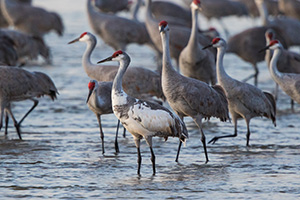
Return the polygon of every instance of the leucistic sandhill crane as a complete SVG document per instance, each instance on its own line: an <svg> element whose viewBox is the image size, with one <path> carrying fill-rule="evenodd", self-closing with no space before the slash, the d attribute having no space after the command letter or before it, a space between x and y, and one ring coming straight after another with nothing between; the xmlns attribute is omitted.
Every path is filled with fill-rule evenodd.
<svg viewBox="0 0 300 200"><path fill-rule="evenodd" d="M191 32L190 28L179 26L174 25L170 25L172 28L172 33L170 36L170 56L176 61L177 69L179 66L179 57L181 52L188 42L191 34ZM158 50L162 53L162 46L160 34L155 30L157 30L157 26L160 22L154 18L153 18L151 10L152 0L146 0L145 24L151 39ZM198 34L198 39L201 44L205 46L205 45L209 44L209 40L204 36L202 34Z"/></svg>
<svg viewBox="0 0 300 200"><path fill-rule="evenodd" d="M110 13L115 13L126 10L130 10L129 9L130 2L127 0L95 0L95 6L103 12Z"/></svg>
<svg viewBox="0 0 300 200"><path fill-rule="evenodd" d="M237 118L244 118L246 122L247 126L247 134L246 136L247 140L246 145L249 146L250 134L250 120L255 117L260 116L264 116L271 119L273 122L274 126L276 126L276 103L274 97L270 93L264 92L252 85L238 81L229 76L226 72L223 65L223 58L225 54L226 48L226 42L221 38L215 38L210 45L204 48L213 47L217 48L218 53L217 56L217 75L218 83L224 88L226 96L228 100L228 105L234 125L234 134L232 135L217 136L208 142L211 143L215 143L219 138L233 137L237 137Z"/></svg>
<svg viewBox="0 0 300 200"><path fill-rule="evenodd" d="M170 106L177 114L182 120L186 116L190 116L198 126L201 135L201 139L203 146L205 154L206 159L206 163L209 161L207 153L205 137L204 133L202 129L202 118L218 117L221 121L225 121L229 119L228 110L228 106L225 94L221 86L216 85L212 87L205 83L199 80L183 76L176 71L171 64L171 61L169 49L169 29L168 25L166 21L161 21L159 24L159 30L162 38L163 54L162 84L163 91ZM179 152L180 152L181 143L180 141L176 161L178 161Z"/></svg>
<svg viewBox="0 0 300 200"><path fill-rule="evenodd" d="M228 48L225 50L229 53L233 53L240 57L244 61L251 63L255 71L254 74L247 77L242 81L246 81L254 77L254 85L257 86L258 82L258 78L259 70L257 66L257 63L264 61L265 53L258 53L257 49L261 49L264 48L265 40L265 33L268 28L272 28L276 33L276 38L284 43L285 48L287 48L286 40L286 36L284 32L280 28L273 26L258 26L260 27L255 27L247 29L230 37L228 40Z"/></svg>
<svg viewBox="0 0 300 200"><path fill-rule="evenodd" d="M211 51L207 50L202 50L202 46L198 41L198 12L201 8L200 0L195 0L191 3L192 19L192 23L193 21L191 33L187 46L181 51L179 58L179 64L180 72L185 76L197 79L207 83L211 83L213 86L216 82L215 58Z"/></svg>
<svg viewBox="0 0 300 200"><path fill-rule="evenodd" d="M284 49L282 49L281 55L278 59L277 65L277 69L281 72L286 73L295 73L300 74L300 54ZM265 34L266 42L266 46L268 46L272 40L275 40L275 33L273 29L268 29ZM273 53L273 51L269 49L266 52L265 60L270 70L270 63ZM278 85L275 81L276 85L275 94L275 99L277 99L278 95ZM292 99L291 102L291 108L293 112L293 107L294 103Z"/></svg>
<svg viewBox="0 0 300 200"><path fill-rule="evenodd" d="M300 2L295 0L278 0L278 5L279 9L284 15L300 20Z"/></svg>
<svg viewBox="0 0 300 200"><path fill-rule="evenodd" d="M97 118L100 130L100 136L102 143L102 151L103 155L105 153L104 144L104 134L102 129L101 116L101 115L105 114L109 114L113 113L112 108L111 96L112 86L113 82L98 82L95 80L91 80L88 85L89 91L89 92L87 100L87 104L90 110L94 112ZM120 121L118 119L118 122L115 140L115 149L116 153L119 153L118 141L117 141L119 125ZM124 127L124 131L126 130Z"/></svg>
<svg viewBox="0 0 300 200"><path fill-rule="evenodd" d="M39 37L31 36L22 32L17 30L5 29L0 29L0 35L4 35L8 37L12 40L13 40L15 44L15 48L18 56L18 63L22 65L26 63L27 60L34 60L38 59L39 56L43 57L43 58L47 64L51 63L51 53L50 49L45 43L43 38Z"/></svg>
<svg viewBox="0 0 300 200"><path fill-rule="evenodd" d="M22 3L18 3L18 1L14 0L1 0L1 7L2 13L8 22L10 26L12 26L16 29L26 33L33 36L42 37L49 32L53 30L60 36L64 35L63 34L64 28L62 20L58 14L54 12L50 12L42 8L33 6L26 4Z"/></svg>
<svg viewBox="0 0 300 200"><path fill-rule="evenodd" d="M16 45L14 41L9 37L7 35L1 34L0 35L0 65L15 66L17 65L18 60L18 56L15 46L16 48Z"/></svg>
<svg viewBox="0 0 300 200"><path fill-rule="evenodd" d="M124 77L123 85L125 92L132 96L139 98L147 98L152 96L156 96L156 97L164 100L164 97L161 86L161 79L160 74L145 68L139 67L130 67L127 71ZM97 43L96 37L92 34L88 32L84 32L77 38L69 42L69 44L77 42L84 42L88 45L82 57L82 65L87 75L92 79L99 81L113 81L116 75L118 70L118 66L98 65L91 63L91 54L95 47Z"/></svg>
<svg viewBox="0 0 300 200"><path fill-rule="evenodd" d="M123 91L122 84L122 80L130 62L130 57L126 53L119 50L115 52L112 56L98 62L99 63L109 61L118 61L120 66L117 74L113 82L112 91L112 104L113 112L127 130L133 135L138 154L138 167L137 174L140 174L140 170L142 158L140 151L140 141L143 137L145 139L150 148L153 171L153 176L156 172L155 167L155 156L152 147L152 137L156 136L165 138L166 141L169 136L177 137L183 142L189 137L184 122L180 118L165 107L159 104L149 102L137 99L128 95Z"/></svg>
<svg viewBox="0 0 300 200"><path fill-rule="evenodd" d="M1 78L0 85L0 129L2 128L3 118L5 112L9 113L13 121L18 134L19 138L22 139L21 135L20 126L23 121L38 104L39 101L36 98L46 95L50 97L52 100L56 100L56 95L58 92L53 82L49 76L44 73L40 72L30 72L20 68L1 66L0 69ZM25 100L30 100L34 102L33 106L29 110L19 122L17 122L11 110L11 103L17 101L22 101Z"/></svg>
<svg viewBox="0 0 300 200"><path fill-rule="evenodd" d="M105 13L97 11L93 4L95 0L87 0L87 9L89 21L91 27L97 35L99 35L104 42L111 47L116 50L120 49L125 50L127 45L134 43L142 45L142 44L146 44L151 47L152 43L144 24L140 23L140 22L117 16L113 14Z"/></svg>
<svg viewBox="0 0 300 200"><path fill-rule="evenodd" d="M267 46L263 49L260 51L264 50L269 49L273 50L273 55L270 64L270 72L273 79L281 88L281 89L295 101L300 104L300 74L288 73L284 73L280 72L277 68L277 62L281 54L283 47L279 41L280 40L272 40L268 46Z"/></svg>

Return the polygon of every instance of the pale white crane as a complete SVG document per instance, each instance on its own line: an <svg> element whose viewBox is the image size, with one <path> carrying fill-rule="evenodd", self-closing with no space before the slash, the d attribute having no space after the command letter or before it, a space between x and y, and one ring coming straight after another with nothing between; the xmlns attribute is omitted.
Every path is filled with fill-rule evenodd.
<svg viewBox="0 0 300 200"><path fill-rule="evenodd" d="M300 74L300 54L284 49L282 49L281 55L278 60L277 67L277 68L280 72L287 73L295 73ZM275 33L273 29L268 29L265 34L266 42L266 46L268 46L272 40L275 40ZM269 69L270 69L270 63L273 53L273 51L269 49L266 52L265 60ZM278 85L275 81L276 85L275 94L275 99L277 99L278 95ZM294 107L293 108L294 103L292 99L291 102L291 106L292 112Z"/></svg>
<svg viewBox="0 0 300 200"><path fill-rule="evenodd" d="M2 128L3 118L5 112L10 114L19 137L19 139L22 139L21 135L20 126L23 121L38 104L38 98L45 95L50 97L52 100L56 100L56 95L58 92L53 82L49 76L44 73L40 72L30 72L20 68L13 67L1 66L0 71L1 76L0 83L0 129ZM22 119L18 123L11 110L11 103L18 101L24 101L25 100L30 100L34 102L33 106L29 109ZM8 120L8 118L5 119Z"/></svg>
<svg viewBox="0 0 300 200"><path fill-rule="evenodd" d="M10 26L12 26L16 29L31 35L35 36L42 37L49 32L53 30L60 36L64 35L63 34L64 28L63 23L61 18L58 14L54 12L50 12L42 8L29 5L30 4L19 3L15 0L1 0L1 7L2 13Z"/></svg>
<svg viewBox="0 0 300 200"><path fill-rule="evenodd" d="M117 74L113 82L112 91L112 104L113 112L127 130L133 135L138 154L138 167L137 174L140 174L141 163L142 159L140 149L140 141L143 137L149 146L150 147L153 172L153 176L156 172L155 165L155 157L152 146L152 137L156 136L165 138L166 141L170 137L177 137L184 142L188 137L187 129L184 123L180 118L165 107L159 104L149 102L137 99L128 95L123 91L122 84L123 77L130 63L130 57L126 53L119 50L115 52L112 56L98 62L99 63L109 61L118 61L120 66Z"/></svg>
<svg viewBox="0 0 300 200"><path fill-rule="evenodd" d="M265 116L273 121L274 126L276 126L276 103L273 95L267 92L263 92L258 88L254 86L247 83L241 82L229 76L226 72L223 65L223 59L225 54L226 48L226 43L224 39L220 38L215 38L210 45L204 48L213 47L217 48L218 53L217 56L217 75L218 83L224 88L226 96L228 100L228 105L234 125L234 134L232 135L217 136L210 140L209 143L215 143L219 138L236 137L237 135L237 118L243 118L246 122L247 128L246 141L247 139L246 145L249 146L250 134L250 121L252 118L260 116L261 117Z"/></svg>
<svg viewBox="0 0 300 200"><path fill-rule="evenodd" d="M101 119L101 115L113 113L112 108L111 96L112 86L113 82L99 82L95 80L90 80L89 85L88 83L89 93L87 99L87 104L90 110L94 112L97 118L100 130L100 136L102 144L102 151L103 155L105 153L104 144L104 135L102 127ZM115 149L116 153L119 153L119 149L118 142L117 137L118 139L118 131L120 122L118 119L118 122L115 140ZM126 129L124 127L124 133Z"/></svg>
<svg viewBox="0 0 300 200"><path fill-rule="evenodd" d="M150 96L155 96L164 100L164 96L162 91L160 74L148 69L141 67L130 67L127 71L124 77L123 85L125 92L132 96L139 98L146 98ZM82 65L87 75L92 79L99 81L113 81L117 73L118 69L117 65L110 66L106 65L96 65L91 62L91 55L97 43L96 37L92 33L88 32L84 32L77 38L69 42L69 44L77 42L85 42L87 45L86 49L82 57Z"/></svg>
<svg viewBox="0 0 300 200"><path fill-rule="evenodd" d="M215 57L213 53L207 49L208 50L202 50L203 46L199 43L198 38L198 13L201 8L200 0L195 0L191 3L192 21L193 23L190 37L188 43L185 48L181 52L179 58L179 68L181 73L185 76L193 78L200 80L209 84L209 83L213 85L216 83Z"/></svg>
<svg viewBox="0 0 300 200"><path fill-rule="evenodd" d="M15 47L18 57L18 63L22 65L26 63L27 60L34 60L38 59L39 56L43 57L43 58L47 64L51 63L51 52L49 47L45 43L43 38L31 36L22 32L17 30L5 29L0 29L0 35L4 35L8 37L12 40L14 41Z"/></svg>
<svg viewBox="0 0 300 200"><path fill-rule="evenodd" d="M273 50L273 55L270 64L270 70L271 76L275 82L279 85L281 89L295 101L300 104L300 74L288 73L284 73L280 72L277 68L277 63L282 51L283 47L279 41L280 40L272 40L263 50L269 49Z"/></svg>
<svg viewBox="0 0 300 200"><path fill-rule="evenodd" d="M209 161L207 153L205 135L202 128L202 118L218 117L221 121L225 121L229 119L228 110L228 106L225 94L221 86L217 85L211 86L199 80L183 76L176 71L171 64L171 60L169 48L169 29L167 21L161 21L159 24L159 30L162 38L163 54L162 84L163 92L166 97L167 101L171 107L183 121L184 116L188 116L191 117L197 125L200 133L206 159L206 163ZM180 141L176 160L177 162L180 151L181 143Z"/></svg>

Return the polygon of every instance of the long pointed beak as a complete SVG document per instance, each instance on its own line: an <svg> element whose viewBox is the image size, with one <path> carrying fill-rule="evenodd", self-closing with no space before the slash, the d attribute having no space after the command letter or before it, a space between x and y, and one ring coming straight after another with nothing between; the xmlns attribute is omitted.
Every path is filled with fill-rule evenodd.
<svg viewBox="0 0 300 200"><path fill-rule="evenodd" d="M112 56L108 57L108 58L98 61L97 64L102 63L108 61L112 61Z"/></svg>
<svg viewBox="0 0 300 200"><path fill-rule="evenodd" d="M209 44L211 45L208 45L202 48L202 50L206 49L213 46L213 44Z"/></svg>
<svg viewBox="0 0 300 200"><path fill-rule="evenodd" d="M164 30L164 26L160 26L159 28L159 32L165 31Z"/></svg>
<svg viewBox="0 0 300 200"><path fill-rule="evenodd" d="M90 97L93 91L94 90L89 90L89 93L87 98L86 103L88 103Z"/></svg>
<svg viewBox="0 0 300 200"><path fill-rule="evenodd" d="M268 49L269 49L270 45L269 45L264 48L260 50L259 49L259 53L260 53Z"/></svg>
<svg viewBox="0 0 300 200"><path fill-rule="evenodd" d="M70 44L80 41L79 40L80 38L77 38L73 40L69 42L67 43Z"/></svg>

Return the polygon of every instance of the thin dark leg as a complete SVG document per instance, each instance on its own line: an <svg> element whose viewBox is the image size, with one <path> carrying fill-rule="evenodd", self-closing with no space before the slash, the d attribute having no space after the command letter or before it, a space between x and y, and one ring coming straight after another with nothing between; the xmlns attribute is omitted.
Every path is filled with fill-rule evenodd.
<svg viewBox="0 0 300 200"><path fill-rule="evenodd" d="M124 126L123 135L124 139L126 136L126 128Z"/></svg>
<svg viewBox="0 0 300 200"><path fill-rule="evenodd" d="M118 139L118 134L120 122L120 120L118 120L117 128L116 132L115 141L115 149L116 153L119 153Z"/></svg>
<svg viewBox="0 0 300 200"><path fill-rule="evenodd" d="M96 115L98 121L100 132L100 137L102 144L102 154L106 153L105 152L104 143L104 134L102 128L101 119L101 115L97 114Z"/></svg>
<svg viewBox="0 0 300 200"><path fill-rule="evenodd" d="M249 146L250 134L249 122L247 121L246 120L247 126L247 132L246 137L247 139L246 146Z"/></svg>
<svg viewBox="0 0 300 200"><path fill-rule="evenodd" d="M176 157L175 162L178 162L179 155L182 144L182 143L179 139L179 144L177 152L177 156Z"/></svg>
<svg viewBox="0 0 300 200"><path fill-rule="evenodd" d="M8 129L9 117L7 112L5 112L5 135L9 134L8 133Z"/></svg>
<svg viewBox="0 0 300 200"><path fill-rule="evenodd" d="M39 101L34 99L31 99L34 103L30 110L27 112L19 122L18 125L20 126L23 121L30 113L30 111L31 113L33 109L34 111L34 108L38 105Z"/></svg>
<svg viewBox="0 0 300 200"><path fill-rule="evenodd" d="M137 174L140 175L140 171L142 159L140 149L140 147L137 147L138 159L137 158L138 167Z"/></svg>
<svg viewBox="0 0 300 200"><path fill-rule="evenodd" d="M153 170L153 175L157 174L156 173L155 164L155 155L153 150L151 146L150 147L151 155L151 159Z"/></svg>
<svg viewBox="0 0 300 200"><path fill-rule="evenodd" d="M203 146L206 159L206 162L204 163L208 163L209 159L208 160L208 155L206 145L206 139L204 134L202 130L202 128L200 129L201 133L201 139Z"/></svg>
<svg viewBox="0 0 300 200"><path fill-rule="evenodd" d="M291 100L291 109L294 114L294 102L292 98Z"/></svg>
<svg viewBox="0 0 300 200"><path fill-rule="evenodd" d="M9 107L7 110L7 112L11 115L12 121L13 119L14 125L15 127L20 140L22 140L21 132L20 129L19 124L16 120L13 114L10 109Z"/></svg>
<svg viewBox="0 0 300 200"><path fill-rule="evenodd" d="M217 136L211 139L208 143L208 144L213 143L211 144L215 144L215 142L222 138L232 137L236 137L237 135L237 118L236 120L233 116L234 130L234 134L231 135Z"/></svg>

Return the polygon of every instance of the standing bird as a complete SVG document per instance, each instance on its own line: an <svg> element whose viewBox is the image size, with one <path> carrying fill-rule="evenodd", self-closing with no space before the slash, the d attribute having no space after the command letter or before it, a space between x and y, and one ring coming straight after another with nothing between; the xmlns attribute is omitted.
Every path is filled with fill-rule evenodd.
<svg viewBox="0 0 300 200"><path fill-rule="evenodd" d="M102 129L101 116L101 115L105 114L109 114L113 113L112 108L111 96L112 86L113 82L98 82L95 80L91 80L88 85L89 91L88 97L86 102L90 110L94 112L97 118L100 130L100 136L102 143L102 151L103 155L105 153L104 146L104 134ZM119 153L118 141L117 140L120 121L118 119L118 122L115 140L115 149L116 153ZM124 133L126 129L124 127Z"/></svg>
<svg viewBox="0 0 300 200"><path fill-rule="evenodd" d="M277 62L282 53L283 47L279 41L280 40L272 40L268 46L267 46L263 49L261 51L268 49L274 50L273 55L270 64L270 72L273 79L281 88L281 89L295 101L300 104L300 74L288 73L284 73L280 72L277 68Z"/></svg>
<svg viewBox="0 0 300 200"><path fill-rule="evenodd" d="M95 6L103 12L110 13L115 13L126 10L130 10L129 9L130 2L127 0L95 0Z"/></svg>
<svg viewBox="0 0 300 200"><path fill-rule="evenodd" d="M145 68L139 67L132 67L127 70L127 72L124 77L123 85L125 92L134 97L143 98L155 96L164 100L164 97L161 86L161 79L160 74ZM118 70L118 66L96 65L91 62L91 55L97 43L96 37L92 34L88 32L84 32L77 38L67 43L70 44L77 42L84 42L88 45L82 57L82 65L87 75L92 79L99 81L113 81L116 75Z"/></svg>
<svg viewBox="0 0 300 200"><path fill-rule="evenodd" d="M207 153L205 137L204 133L202 129L202 118L218 117L221 121L225 121L229 119L228 110L228 106L225 94L221 86L217 85L211 86L199 80L183 76L176 71L171 64L171 61L169 47L169 29L168 25L166 21L161 21L159 24L159 30L161 35L163 50L163 58L162 81L162 86L164 94L168 102L171 107L183 121L184 116L190 116L198 126L201 135L201 139L203 146L206 159L206 163L209 161ZM176 160L177 162L181 146L181 142L180 141Z"/></svg>
<svg viewBox="0 0 300 200"><path fill-rule="evenodd" d="M115 52L112 56L98 62L99 63L110 61L118 61L120 66L116 76L113 82L112 91L112 104L113 112L127 130L133 135L138 154L138 167L137 174L140 174L140 170L142 158L140 151L140 139L144 138L149 146L150 147L153 172L153 176L156 172L155 167L155 156L152 147L152 136L164 137L166 141L169 136L177 137L184 142L188 137L187 129L183 121L176 115L162 105L137 99L128 95L123 91L122 84L123 77L130 63L130 57L126 53L119 50Z"/></svg>
<svg viewBox="0 0 300 200"><path fill-rule="evenodd" d="M213 86L216 82L215 58L215 57L211 51L207 50L202 50L203 46L199 43L198 38L198 12L201 8L200 0L195 0L191 3L192 19L192 23L193 21L191 33L187 46L181 51L179 58L179 68L181 73L185 76L193 78L198 79L209 84L210 82Z"/></svg>
<svg viewBox="0 0 300 200"><path fill-rule="evenodd" d="M38 104L39 101L36 98L46 95L50 97L52 100L56 100L56 95L58 92L53 82L49 76L41 72L30 72L20 68L1 66L0 69L1 78L0 85L0 130L2 127L4 112L7 112L11 117L13 121L19 137L19 139L22 139L21 135L20 126L23 121ZM17 101L21 101L29 99L34 102L34 104L19 122L17 122L11 110L11 103Z"/></svg>
<svg viewBox="0 0 300 200"><path fill-rule="evenodd" d="M230 77L226 72L223 65L223 58L225 54L226 48L226 42L221 38L214 38L211 44L204 48L213 47L217 48L217 75L218 83L224 88L226 96L228 100L228 105L234 125L234 134L232 135L217 136L208 142L214 144L219 138L233 137L237 137L237 118L244 118L246 122L247 126L247 140L246 145L249 146L250 134L250 120L255 117L260 116L260 117L264 116L271 119L273 122L274 126L276 126L276 103L274 97L269 93L261 91L260 89L250 84L241 82Z"/></svg>
<svg viewBox="0 0 300 200"><path fill-rule="evenodd" d="M38 37L42 37L49 32L53 30L60 36L64 35L63 34L64 28L62 20L58 14L53 12L50 12L42 8L33 6L23 3L19 3L15 0L1 0L1 7L2 13L10 26L12 26L16 29L26 33L30 35Z"/></svg>

